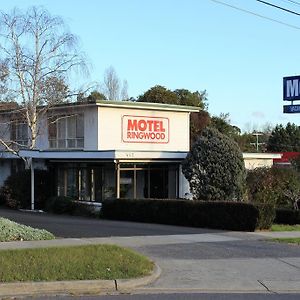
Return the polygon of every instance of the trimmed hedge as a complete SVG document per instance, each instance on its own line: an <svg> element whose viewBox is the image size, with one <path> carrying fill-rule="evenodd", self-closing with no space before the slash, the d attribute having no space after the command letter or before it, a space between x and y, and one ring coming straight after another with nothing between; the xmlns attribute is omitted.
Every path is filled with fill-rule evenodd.
<svg viewBox="0 0 300 300"><path fill-rule="evenodd" d="M274 222L278 224L286 224L291 225L300 224L300 210L294 210L282 208L278 208L277 210L276 208L276 217Z"/></svg>
<svg viewBox="0 0 300 300"><path fill-rule="evenodd" d="M209 202L205 201L179 200L135 199L115 199L103 201L101 212L103 218L151 223L198 227L220 229L243 231L253 231L260 226L259 221L260 209L253 204L240 202ZM263 224L269 228L272 224Z"/></svg>

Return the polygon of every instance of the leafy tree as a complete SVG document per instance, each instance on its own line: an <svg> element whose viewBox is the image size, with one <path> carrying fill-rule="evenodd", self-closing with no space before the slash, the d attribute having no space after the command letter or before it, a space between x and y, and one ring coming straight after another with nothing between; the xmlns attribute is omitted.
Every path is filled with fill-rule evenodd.
<svg viewBox="0 0 300 300"><path fill-rule="evenodd" d="M285 127L281 124L277 125L276 126L272 132L267 144L267 149L268 151L277 152L287 151L288 152L300 152L300 127L295 124L288 123Z"/></svg>
<svg viewBox="0 0 300 300"><path fill-rule="evenodd" d="M193 92L192 92L186 89L177 89L173 91L177 96L178 100L178 104L183 105L192 106L196 106L202 108L200 109L204 109L206 108L206 104L205 101L207 101L207 95L206 91L198 92L199 91Z"/></svg>
<svg viewBox="0 0 300 300"><path fill-rule="evenodd" d="M85 99L89 102L95 102L97 100L107 100L106 96L102 93L98 91L94 90L96 91L92 91L88 97Z"/></svg>
<svg viewBox="0 0 300 300"><path fill-rule="evenodd" d="M43 83L41 87L41 95L40 104L53 104L53 105L65 102L67 99L70 93L68 85L66 83L64 78L60 77L52 76L50 76L44 80L43 79Z"/></svg>
<svg viewBox="0 0 300 300"><path fill-rule="evenodd" d="M194 144L190 152L183 163L183 173L189 182L191 191L194 199L205 200L222 200L226 201L241 200L243 195L246 173L242 154L237 144L230 138L211 127L207 127L202 132L198 139Z"/></svg>
<svg viewBox="0 0 300 300"><path fill-rule="evenodd" d="M192 112L190 115L190 145L194 145L193 144L197 139L199 135L201 135L202 130L208 126L211 122L211 119L209 113L203 110L199 111L201 112Z"/></svg>
<svg viewBox="0 0 300 300"><path fill-rule="evenodd" d="M229 113L223 114L225 113L221 113L219 117L215 116L214 115L211 119L211 126L215 128L220 132L232 138L233 138L241 133L241 130L236 126L234 126L230 124Z"/></svg>
<svg viewBox="0 0 300 300"><path fill-rule="evenodd" d="M158 85L155 86L151 88L142 95L139 96L137 101L140 102L151 102L156 103L175 104L179 104L177 95L175 93L168 89L162 86Z"/></svg>
<svg viewBox="0 0 300 300"><path fill-rule="evenodd" d="M196 106L202 108L200 109L205 109L207 106L206 102L207 100L207 95L206 91L198 92L192 92L186 89L178 89L171 91L163 86L157 85L148 90L144 94L139 96L137 101L142 102L147 102L160 103L171 104L191 106Z"/></svg>

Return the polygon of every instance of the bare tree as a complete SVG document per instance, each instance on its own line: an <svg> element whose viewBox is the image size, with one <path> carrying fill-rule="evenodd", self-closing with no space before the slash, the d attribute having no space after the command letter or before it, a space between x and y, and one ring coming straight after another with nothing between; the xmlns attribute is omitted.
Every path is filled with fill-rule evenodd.
<svg viewBox="0 0 300 300"><path fill-rule="evenodd" d="M62 19L51 15L42 8L33 7L24 12L15 9L10 13L0 12L0 62L2 83L5 79L5 91L9 95L13 95L14 100L19 104L18 108L10 113L6 124L2 124L2 132L9 128L10 134L0 132L0 142L6 151L10 152L22 158L27 167L31 167L32 172L31 177L33 182L33 168L31 158L23 157L19 154L20 148L32 150L37 148L37 137L42 131L44 125L39 121L45 119L52 106L61 101L66 89L64 84L71 71L85 68L85 61L82 54L78 50L76 36L68 32ZM14 133L15 128L21 138L25 138L27 129L28 135L26 142L19 143ZM32 192L32 201L34 201L34 193ZM34 209L34 202L32 202L32 209ZM32 191L34 186L32 182Z"/></svg>
<svg viewBox="0 0 300 300"><path fill-rule="evenodd" d="M102 91L108 100L124 100L128 99L128 84L127 80L123 80L123 85L122 85L120 80L114 68L114 67L111 66L105 70L104 74L104 78L102 86Z"/></svg>
<svg viewBox="0 0 300 300"><path fill-rule="evenodd" d="M121 100L128 100L129 96L128 95L128 84L127 80L123 80L123 84L121 92Z"/></svg>
<svg viewBox="0 0 300 300"><path fill-rule="evenodd" d="M111 65L110 67L105 70L104 77L104 88L105 94L108 100L119 100L120 86L120 81L115 70Z"/></svg>
<svg viewBox="0 0 300 300"><path fill-rule="evenodd" d="M83 56L77 49L77 38L72 33L67 32L62 18L51 16L46 10L39 8L33 7L24 13L14 10L10 13L0 12L0 64L5 65L6 75L6 87L7 91L10 95L14 95L14 100L20 104L20 108L18 112L28 126L29 134L28 149L35 149L37 137L39 133L39 129L38 120L45 116L50 108L58 102L61 102L67 91L65 81L68 75L71 71L85 66ZM17 154L16 148L11 146L15 141L6 141L0 137L0 142L7 150Z"/></svg>

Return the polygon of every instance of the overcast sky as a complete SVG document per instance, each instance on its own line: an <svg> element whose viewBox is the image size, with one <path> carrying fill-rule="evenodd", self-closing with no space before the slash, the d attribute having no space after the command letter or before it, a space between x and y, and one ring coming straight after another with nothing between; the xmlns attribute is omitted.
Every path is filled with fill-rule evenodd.
<svg viewBox="0 0 300 300"><path fill-rule="evenodd" d="M23 9L33 5L42 6L52 14L62 16L71 32L79 36L82 49L86 54L92 67L89 78L84 77L73 85L89 82L102 82L104 70L111 65L115 68L120 78L129 81L129 96L136 97L158 83L170 89L183 88L191 90L208 90L209 113L218 116L221 112L230 114L232 124L239 126L243 130L250 130L268 123L276 124L290 121L299 124L300 114L288 115L282 113L282 80L284 76L300 75L300 17L262 4L255 0L224 0L220 1L204 0L75 0L1 0L1 10L7 12L16 7ZM278 0L270 0L269 2L300 13L300 1ZM291 27L262 18L253 14L258 14L295 27ZM234 6L238 9L220 4L220 2ZM241 10L251 11L253 15Z"/></svg>

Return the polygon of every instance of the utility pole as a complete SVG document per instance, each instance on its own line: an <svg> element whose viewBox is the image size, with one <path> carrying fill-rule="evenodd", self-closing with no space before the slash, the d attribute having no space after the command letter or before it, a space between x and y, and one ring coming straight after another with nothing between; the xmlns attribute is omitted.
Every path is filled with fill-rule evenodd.
<svg viewBox="0 0 300 300"><path fill-rule="evenodd" d="M264 133L255 132L251 134L254 136L256 136L256 142L254 143L250 143L251 145L255 145L256 149L256 152L259 152L259 146L264 144L266 144L262 142L261 144L259 141L259 136L262 136L263 134Z"/></svg>

